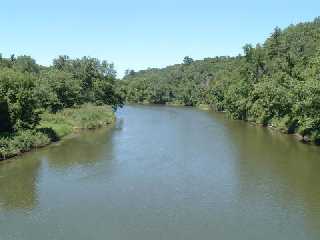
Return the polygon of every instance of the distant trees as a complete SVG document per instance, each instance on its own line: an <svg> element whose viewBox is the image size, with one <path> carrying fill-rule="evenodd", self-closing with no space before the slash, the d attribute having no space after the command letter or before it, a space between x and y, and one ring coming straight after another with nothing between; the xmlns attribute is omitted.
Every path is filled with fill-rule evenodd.
<svg viewBox="0 0 320 240"><path fill-rule="evenodd" d="M126 75L123 80L118 82L127 101L132 102L142 102L144 101L152 103L173 103L192 106L202 103L208 104L211 100L210 89L211 82L218 79L231 78L231 74L236 68L237 58L222 57L208 58L202 61L194 61L190 64L175 65L162 69L150 69L137 72L133 75ZM236 79L239 76L235 75Z"/></svg>
<svg viewBox="0 0 320 240"><path fill-rule="evenodd" d="M135 71L130 69L126 69L124 74L124 78L125 77L133 76L135 73Z"/></svg>
<svg viewBox="0 0 320 240"><path fill-rule="evenodd" d="M285 29L275 28L272 34L263 44L254 46L248 44L244 46L244 54L236 57L225 57L207 58L201 61L194 61L188 56L184 58L183 64L171 66L163 69L151 69L137 72L132 76L126 76L121 83L127 101L139 102L146 101L153 103L163 102L176 103L194 106L202 103L209 104L217 110L227 112L232 118L250 121L265 125L271 125L279 128L285 132L291 133L298 132L307 139L320 143L320 32L320 22L318 17L313 22L303 23L292 25Z"/></svg>
<svg viewBox="0 0 320 240"><path fill-rule="evenodd" d="M187 56L185 58L184 56L183 63L183 64L188 65L192 64L194 61L191 57Z"/></svg>
<svg viewBox="0 0 320 240"><path fill-rule="evenodd" d="M35 73L39 73L39 67L36 63L36 61L29 56L25 56L25 55L23 56L19 56L13 60L13 66L17 71L24 72Z"/></svg>
<svg viewBox="0 0 320 240"><path fill-rule="evenodd" d="M60 70L62 70L66 68L68 64L69 59L70 60L69 56L65 55L60 55L59 57L53 60L53 68Z"/></svg>

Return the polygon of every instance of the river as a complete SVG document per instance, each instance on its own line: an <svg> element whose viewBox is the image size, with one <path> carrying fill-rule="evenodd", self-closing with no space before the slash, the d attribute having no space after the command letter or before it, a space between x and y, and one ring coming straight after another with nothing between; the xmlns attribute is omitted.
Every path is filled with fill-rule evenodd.
<svg viewBox="0 0 320 240"><path fill-rule="evenodd" d="M193 108L182 108L158 106L128 106L117 112L117 122L114 128L86 132L51 146L28 153L18 158L0 163L0 240L89 240L107 239L112 240L156 240L235 239L239 240L258 239L262 240L279 239L320 239L320 148L299 143L292 137L264 128L253 126L244 122L228 120L224 114L201 111Z"/></svg>

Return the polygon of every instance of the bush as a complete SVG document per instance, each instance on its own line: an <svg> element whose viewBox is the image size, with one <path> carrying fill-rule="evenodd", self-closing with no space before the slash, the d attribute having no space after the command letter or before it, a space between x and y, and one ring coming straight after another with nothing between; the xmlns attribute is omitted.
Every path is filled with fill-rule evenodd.
<svg viewBox="0 0 320 240"><path fill-rule="evenodd" d="M50 113L46 112L41 115L42 119L37 129L31 130L22 130L15 133L2 133L0 136L0 160L15 156L21 153L29 151L34 148L45 146L51 142L60 140L63 137L77 130L86 129L93 129L102 127L112 123L116 120L111 106L95 106L91 104L86 104L80 107L65 109L56 113Z"/></svg>
<svg viewBox="0 0 320 240"><path fill-rule="evenodd" d="M41 147L46 145L50 143L50 138L45 134L44 133L33 130L29 130L25 131L20 131L19 133L15 134L9 134L5 136L0 137L0 159L4 159L18 155L21 153L29 151L33 148Z"/></svg>

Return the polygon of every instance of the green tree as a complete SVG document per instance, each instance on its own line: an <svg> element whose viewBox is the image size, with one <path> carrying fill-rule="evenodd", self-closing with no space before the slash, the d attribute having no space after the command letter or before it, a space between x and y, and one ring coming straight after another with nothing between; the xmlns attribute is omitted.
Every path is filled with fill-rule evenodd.
<svg viewBox="0 0 320 240"><path fill-rule="evenodd" d="M17 72L11 69L3 69L0 73L0 96L2 96L2 106L5 107L1 109L6 111L6 107L8 109L10 122L7 124L10 129L32 128L37 125L40 119L39 117L39 113L37 110L37 103L38 99L36 99L35 94L35 84L36 80L32 74L26 73Z"/></svg>
<svg viewBox="0 0 320 240"><path fill-rule="evenodd" d="M184 56L183 63L183 64L188 65L192 64L194 61L191 57L187 56L185 58Z"/></svg>

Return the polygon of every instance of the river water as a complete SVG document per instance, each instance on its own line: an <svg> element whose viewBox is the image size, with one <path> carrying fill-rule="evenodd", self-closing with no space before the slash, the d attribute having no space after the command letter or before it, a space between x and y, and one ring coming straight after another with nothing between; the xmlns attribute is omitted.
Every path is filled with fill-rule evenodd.
<svg viewBox="0 0 320 240"><path fill-rule="evenodd" d="M112 240L145 240L244 239L291 239L320 239L320 148L303 144L290 137L268 129L252 126L243 122L228 120L224 114L206 112L191 108L181 108L158 106L129 106L117 112L117 122L115 128L82 133L77 137L65 140L58 144L26 154L16 159L0 163L0 240L52 240L89 240L107 239Z"/></svg>

